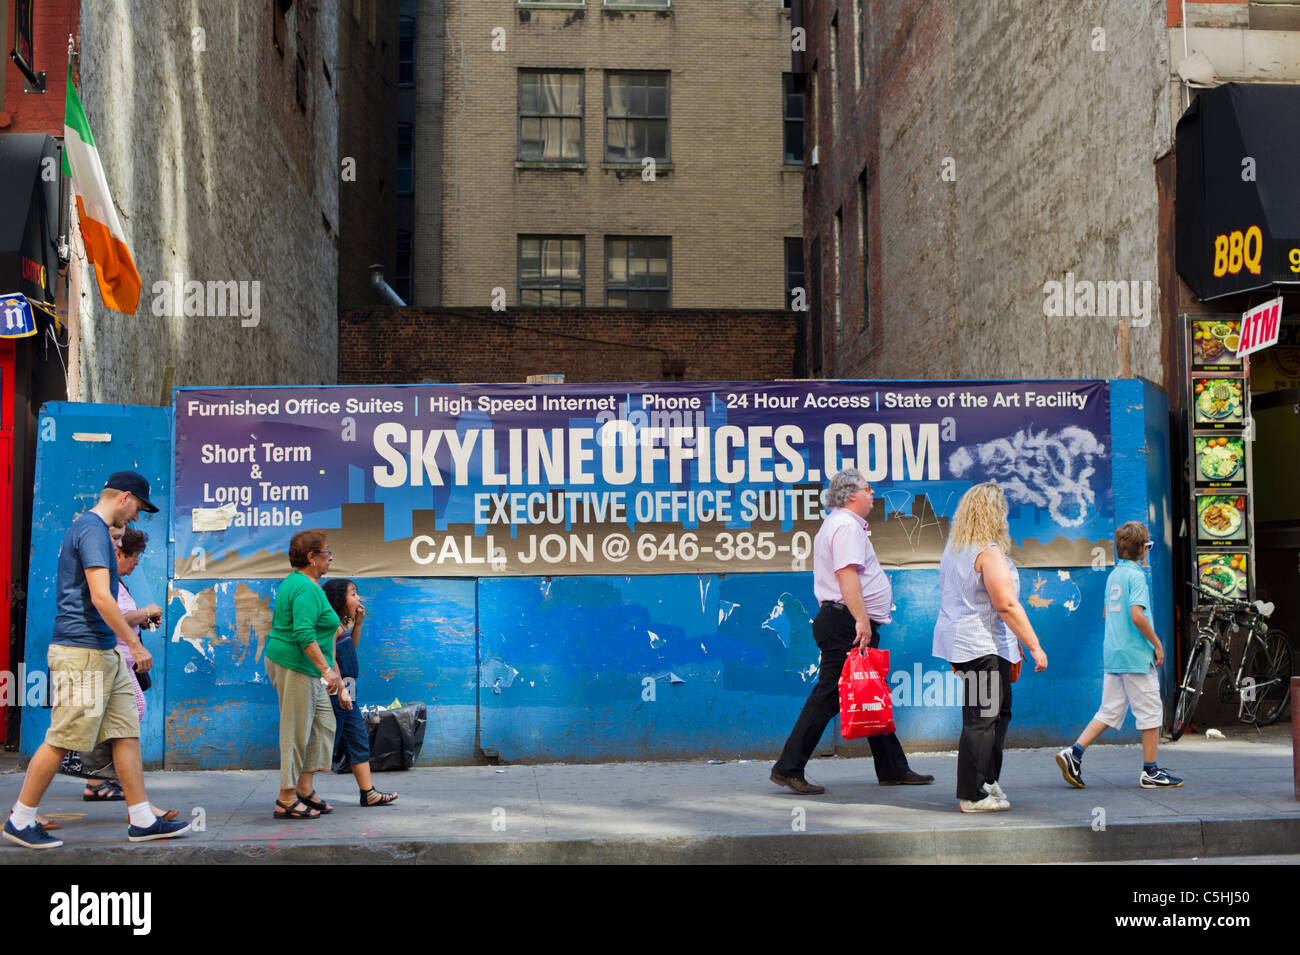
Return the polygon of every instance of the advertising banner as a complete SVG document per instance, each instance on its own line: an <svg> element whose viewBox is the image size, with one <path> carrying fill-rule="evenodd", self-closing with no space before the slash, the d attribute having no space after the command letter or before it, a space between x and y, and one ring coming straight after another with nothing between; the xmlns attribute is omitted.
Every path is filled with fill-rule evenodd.
<svg viewBox="0 0 1300 955"><path fill-rule="evenodd" d="M176 392L174 498L176 578L278 578L288 573L287 548L293 533L310 528L326 529L337 575L391 577L665 574L811 570L811 544L824 514L822 492L835 470L856 466L877 491L870 523L873 543L884 567L937 567L957 501L973 484L995 480L1008 495L1014 556L1022 566L1093 566L1111 553L1112 515L1108 385L1103 381L793 381L538 385L377 386L300 388L181 389Z"/></svg>

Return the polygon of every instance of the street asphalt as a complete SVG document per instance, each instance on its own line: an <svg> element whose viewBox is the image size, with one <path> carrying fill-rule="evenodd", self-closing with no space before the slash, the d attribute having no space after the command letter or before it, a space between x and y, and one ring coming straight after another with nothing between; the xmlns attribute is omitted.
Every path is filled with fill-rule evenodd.
<svg viewBox="0 0 1300 955"><path fill-rule="evenodd" d="M1013 806L1009 812L984 815L959 814L954 794L956 753L911 754L912 769L937 776L929 786L879 786L870 759L822 758L809 764L808 777L828 788L823 796L799 796L770 783L768 761L736 760L578 765L557 764L426 768L375 775L379 788L399 791L401 800L387 808L361 808L351 776L317 775L317 788L337 809L320 820L285 822L272 819L278 771L151 772L146 778L152 802L196 821L196 831L176 841L128 844L124 803L92 805L81 800L81 781L57 776L39 810L59 822L63 848L36 852L0 841L0 864L401 863L1042 863L1212 859L1300 854L1300 802L1295 798L1289 724L1263 732L1242 726L1223 727L1224 741L1189 736L1176 743L1162 742L1159 762L1187 781L1177 790L1142 790L1138 786L1140 747L1095 745L1084 760L1085 790L1066 786L1049 749L1007 750L1001 782ZM0 765L0 804L8 808L18 795L22 777L11 754Z"/></svg>

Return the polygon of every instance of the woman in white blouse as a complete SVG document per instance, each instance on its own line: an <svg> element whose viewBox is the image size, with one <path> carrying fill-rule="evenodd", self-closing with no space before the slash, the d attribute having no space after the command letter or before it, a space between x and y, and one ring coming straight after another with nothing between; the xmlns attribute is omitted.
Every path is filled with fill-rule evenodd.
<svg viewBox="0 0 1300 955"><path fill-rule="evenodd" d="M948 661L963 683L963 724L958 753L957 792L961 812L995 812L1010 809L1010 803L999 784L1003 746L1011 716L1011 684L1019 675L1021 658L1018 642L1032 655L1036 673L1046 669L1048 661L1019 598L1019 575L1008 555L1010 547L1006 497L996 484L986 483L971 488L963 496L954 515L940 567L940 614L934 630L933 654Z"/></svg>

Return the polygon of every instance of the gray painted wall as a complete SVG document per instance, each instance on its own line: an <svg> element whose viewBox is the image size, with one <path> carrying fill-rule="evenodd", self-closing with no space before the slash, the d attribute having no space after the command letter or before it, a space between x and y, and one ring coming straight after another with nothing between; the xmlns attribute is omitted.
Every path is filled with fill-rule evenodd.
<svg viewBox="0 0 1300 955"><path fill-rule="evenodd" d="M80 319L78 398L96 402L158 403L166 366L175 366L175 385L311 384L337 381L337 243L339 171L337 167L337 0L316 4L308 113L298 112L293 83L296 37L292 11L288 22L288 49L282 57L271 45L270 4L254 0L194 0L186 5L142 0L83 3L80 66L83 102L142 283L141 307L130 317L105 308L88 274L70 311ZM258 282L258 325L245 328L239 315L174 316L170 303L157 301L155 282L172 280L178 272L187 280ZM253 303L251 283L244 302Z"/></svg>
<svg viewBox="0 0 1300 955"><path fill-rule="evenodd" d="M1109 377L1117 372L1112 317L1045 317L1043 284L1072 272L1077 280L1150 282L1153 315L1148 326L1131 330L1132 373L1164 384L1159 352L1162 332L1157 269L1157 190L1154 160L1169 148L1168 53L1164 3L1159 0L1089 0L1061 5L1018 0L1011 2L954 4L953 114L957 243L958 377ZM1105 51L1092 49L1097 27L1105 31Z"/></svg>

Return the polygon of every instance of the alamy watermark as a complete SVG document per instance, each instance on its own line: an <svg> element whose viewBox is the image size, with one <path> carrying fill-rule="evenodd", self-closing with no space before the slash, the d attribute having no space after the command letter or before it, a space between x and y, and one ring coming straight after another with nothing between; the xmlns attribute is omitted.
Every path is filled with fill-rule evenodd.
<svg viewBox="0 0 1300 955"><path fill-rule="evenodd" d="M75 671L57 670L50 674L40 670L27 671L25 663L20 663L16 672L0 669L0 706L16 706L43 707L50 706L84 708L88 716L98 716L103 713L106 699L104 688L104 672L100 670Z"/></svg>
<svg viewBox="0 0 1300 955"><path fill-rule="evenodd" d="M888 681L891 687L891 699L894 707L953 707L974 704L980 708L980 714L986 718L996 715L1001 706L997 670L970 670L957 675L950 670L926 669L918 661L911 671L895 670L889 676Z"/></svg>
<svg viewBox="0 0 1300 955"><path fill-rule="evenodd" d="M260 281L212 280L205 282L194 280L186 281L182 273L176 273L172 281L164 279L153 283L151 290L154 296L151 308L154 316L187 317L211 317L240 316L242 327L256 327L260 321Z"/></svg>
<svg viewBox="0 0 1300 955"><path fill-rule="evenodd" d="M67 892L57 892L51 895L49 921L52 926L65 927L92 926L112 926L129 927L136 936L150 934L152 898L150 891L98 891L82 890L74 883Z"/></svg>
<svg viewBox="0 0 1300 955"><path fill-rule="evenodd" d="M1132 328L1144 328L1150 324L1152 313L1152 281L1101 280L1076 280L1074 272L1066 272L1064 281L1050 280L1043 284L1043 314L1048 317L1097 317L1130 318Z"/></svg>

